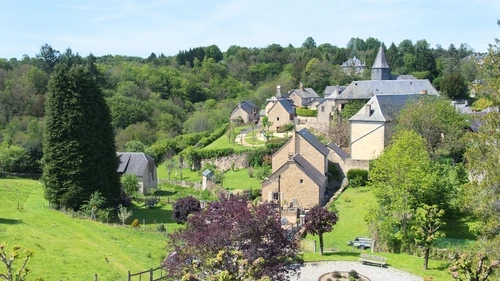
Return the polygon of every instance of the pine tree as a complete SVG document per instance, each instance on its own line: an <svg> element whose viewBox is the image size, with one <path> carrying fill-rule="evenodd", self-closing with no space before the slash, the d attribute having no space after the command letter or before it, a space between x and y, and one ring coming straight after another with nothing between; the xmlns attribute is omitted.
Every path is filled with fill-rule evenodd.
<svg viewBox="0 0 500 281"><path fill-rule="evenodd" d="M43 179L45 186L45 196L51 203L73 209L79 209L84 202L88 200L91 194L99 190L109 203L117 203L120 195L120 188L119 177L116 171L119 164L116 152L110 113L94 76L89 69L89 66L77 65L70 66L62 64L56 67L49 83L49 91L46 103L46 113L44 143L44 160Z"/></svg>

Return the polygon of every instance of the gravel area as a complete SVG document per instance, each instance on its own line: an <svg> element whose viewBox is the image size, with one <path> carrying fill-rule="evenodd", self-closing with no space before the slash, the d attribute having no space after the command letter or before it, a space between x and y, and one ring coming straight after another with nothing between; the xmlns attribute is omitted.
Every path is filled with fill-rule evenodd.
<svg viewBox="0 0 500 281"><path fill-rule="evenodd" d="M300 278L293 277L289 280L306 281L317 281L320 276L326 273L336 271L346 271L355 270L360 274L364 275L372 281L422 281L422 278L411 274L407 272L389 267L384 268L368 265L363 265L359 262L339 261L328 261L324 262L317 262L307 263L301 269Z"/></svg>

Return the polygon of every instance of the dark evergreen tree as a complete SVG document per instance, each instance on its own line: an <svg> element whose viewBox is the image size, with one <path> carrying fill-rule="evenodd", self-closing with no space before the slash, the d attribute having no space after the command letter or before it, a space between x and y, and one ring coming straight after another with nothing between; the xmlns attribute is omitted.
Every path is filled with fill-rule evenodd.
<svg viewBox="0 0 500 281"><path fill-rule="evenodd" d="M73 209L79 209L84 202L88 200L93 192L98 191L107 199L108 203L118 203L120 198L120 188L119 177L116 171L119 163L116 152L110 113L97 83L88 66L78 65L69 66L61 63L55 69L49 83L49 91L46 103L46 114L44 139L43 178L45 186L45 195L49 202Z"/></svg>

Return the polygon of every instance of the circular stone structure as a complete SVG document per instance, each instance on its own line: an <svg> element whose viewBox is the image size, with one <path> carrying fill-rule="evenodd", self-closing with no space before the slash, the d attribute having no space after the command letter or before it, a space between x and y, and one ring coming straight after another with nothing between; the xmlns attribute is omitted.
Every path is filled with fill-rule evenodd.
<svg viewBox="0 0 500 281"><path fill-rule="evenodd" d="M380 267L368 265L363 265L359 262L347 261L323 261L321 262L310 262L305 264L301 269L299 277L295 276L292 276L288 279L291 281L295 280L300 281L318 281L320 277L326 273L330 276L333 271L346 272L353 270L357 271L360 275L364 275L372 281L421 281L422 277L411 274L405 271L396 269L391 267ZM332 280L336 280L333 277Z"/></svg>

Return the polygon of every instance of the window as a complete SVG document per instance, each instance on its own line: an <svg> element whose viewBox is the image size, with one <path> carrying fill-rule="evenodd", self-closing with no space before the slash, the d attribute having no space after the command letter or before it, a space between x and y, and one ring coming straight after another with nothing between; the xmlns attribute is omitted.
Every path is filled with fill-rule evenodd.
<svg viewBox="0 0 500 281"><path fill-rule="evenodd" d="M325 106L321 106L321 112L324 112L325 110Z"/></svg>
<svg viewBox="0 0 500 281"><path fill-rule="evenodd" d="M279 117L277 117L277 121L279 121Z"/></svg>
<svg viewBox="0 0 500 281"><path fill-rule="evenodd" d="M304 180L302 179L300 179L300 184L303 184Z"/></svg>
<svg viewBox="0 0 500 281"><path fill-rule="evenodd" d="M273 192L272 196L273 198L273 200L278 200L279 198L279 193L277 192Z"/></svg>

